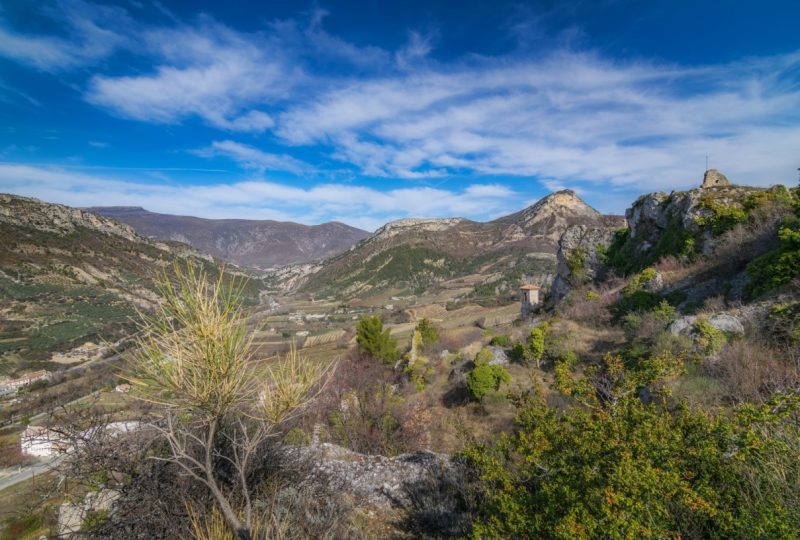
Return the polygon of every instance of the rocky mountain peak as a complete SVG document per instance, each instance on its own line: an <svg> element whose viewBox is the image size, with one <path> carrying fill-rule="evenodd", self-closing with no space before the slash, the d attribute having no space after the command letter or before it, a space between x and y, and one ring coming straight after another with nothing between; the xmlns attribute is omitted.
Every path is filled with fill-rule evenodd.
<svg viewBox="0 0 800 540"><path fill-rule="evenodd" d="M600 219L602 215L582 200L573 190L565 189L550 194L523 210L504 219L526 230L536 227L545 222L550 223L554 226L559 223L558 229L562 229L573 221L592 222ZM564 231L559 231L558 236Z"/></svg>

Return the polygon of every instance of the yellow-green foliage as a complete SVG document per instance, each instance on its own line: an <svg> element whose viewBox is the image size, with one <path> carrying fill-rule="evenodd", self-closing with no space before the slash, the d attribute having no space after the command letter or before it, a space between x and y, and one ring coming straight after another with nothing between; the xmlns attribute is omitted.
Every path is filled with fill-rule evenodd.
<svg viewBox="0 0 800 540"><path fill-rule="evenodd" d="M714 234L721 234L728 230L732 229L736 224L746 222L748 218L748 214L743 208L736 205L726 205L719 202L711 196L703 196L699 201L699 207L711 210L711 215L704 217L696 217L695 222L699 225L705 227L709 227Z"/></svg>
<svg viewBox="0 0 800 540"><path fill-rule="evenodd" d="M570 273L570 281L574 284L576 284L583 280L586 275L586 261L588 257L588 251L581 246L570 251L566 255L566 263Z"/></svg>
<svg viewBox="0 0 800 540"><path fill-rule="evenodd" d="M778 232L779 244L778 248L755 259L748 265L747 270L749 281L746 290L750 296L757 296L780 286L787 284L800 275L800 196L795 192L795 215L785 220Z"/></svg>
<svg viewBox="0 0 800 540"><path fill-rule="evenodd" d="M409 354L408 362L404 368L404 372L415 386L418 392L424 390L432 371L428 359L420 353L424 341L422 332L418 329L412 334L412 350Z"/></svg>
<svg viewBox="0 0 800 540"><path fill-rule="evenodd" d="M424 318L417 323L416 331L420 333L421 339L420 344L424 347L426 347L436 343L439 339L439 334L437 328L426 318Z"/></svg>
<svg viewBox="0 0 800 540"><path fill-rule="evenodd" d="M705 318L700 318L696 321L694 326L698 336L697 341L699 347L707 354L713 354L719 351L725 344L727 340L725 333L712 326Z"/></svg>
<svg viewBox="0 0 800 540"><path fill-rule="evenodd" d="M657 272L654 268L650 267L644 269L640 272L632 277L623 290L623 294L629 295L642 289L647 284L656 278Z"/></svg>
<svg viewBox="0 0 800 540"><path fill-rule="evenodd" d="M590 289L591 290L587 290L584 296L586 301L599 301L601 298L600 294L595 291Z"/></svg>
<svg viewBox="0 0 800 540"><path fill-rule="evenodd" d="M499 390L501 384L511 382L511 376L505 368L499 365L490 365L489 363L493 356L491 351L487 349L482 349L475 358L475 365L473 369L467 376L467 387L470 394L473 398L479 401L483 400L484 396L490 392Z"/></svg>
<svg viewBox="0 0 800 540"><path fill-rule="evenodd" d="M654 268L650 267L643 270L632 277L626 286L622 289L622 296L616 307L617 316L621 316L629 312L644 311L649 311L657 307L662 301L661 296L655 293L644 290L645 286L656 278L657 272Z"/></svg>
<svg viewBox="0 0 800 540"><path fill-rule="evenodd" d="M528 347L530 358L539 364L541 362L545 349L545 329L540 326L532 328L528 341Z"/></svg>
<svg viewBox="0 0 800 540"><path fill-rule="evenodd" d="M482 502L471 534L473 538L563 539L694 538L800 538L800 506L795 489L800 477L800 428L797 395L776 395L768 404L743 406L715 417L700 410L657 400L646 406L635 392L636 384L671 371L669 358L654 362L650 373L630 372L619 357L607 357L604 369L577 380L563 364L555 366L560 388L583 403L562 412L547 406L543 393L535 387L532 393L518 400L517 430L490 445L474 444L462 453L482 481ZM600 387L605 399L598 399Z"/></svg>

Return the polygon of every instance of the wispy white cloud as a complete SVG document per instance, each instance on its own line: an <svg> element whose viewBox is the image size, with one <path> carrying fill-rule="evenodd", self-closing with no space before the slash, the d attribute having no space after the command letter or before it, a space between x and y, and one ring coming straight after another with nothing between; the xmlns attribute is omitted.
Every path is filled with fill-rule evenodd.
<svg viewBox="0 0 800 540"><path fill-rule="evenodd" d="M77 0L64 0L58 4L59 10L44 10L65 25L67 36L59 37L44 35L32 35L14 31L5 21L0 20L0 54L47 72L57 72L91 64L108 56L121 47L129 45L138 25L123 8L93 4Z"/></svg>
<svg viewBox="0 0 800 540"><path fill-rule="evenodd" d="M455 190L427 187L419 187L381 191L370 187L329 183L303 188L288 184L258 179L190 186L169 182L169 177L158 183L142 183L108 175L76 171L63 168L0 162L0 191L41 198L47 201L77 206L140 205L151 211L216 218L242 218L291 220L309 224L335 220L373 230L389 220L404 217L440 217L458 215L483 220L518 208L517 194L504 186L475 184Z"/></svg>
<svg viewBox="0 0 800 540"><path fill-rule="evenodd" d="M647 188L685 187L696 182L706 155L740 182L773 183L792 170L797 152L790 149L800 133L800 88L790 82L800 66L800 53L749 60L723 65L689 68L631 62L612 62L593 54L560 52L538 60L487 58L470 65L429 68L412 73L362 81L325 93L310 103L297 103L278 117L276 133L290 144L328 144L337 158L359 165L366 174L400 177L452 173L455 169L488 175L527 176L571 182L591 182Z"/></svg>
<svg viewBox="0 0 800 540"><path fill-rule="evenodd" d="M90 81L87 100L124 117L159 123L177 123L190 117L199 117L214 126L223 130L261 132L275 124L269 114L255 107L285 94L299 74L270 49L206 17L202 17L196 27L160 28L147 32L143 38L157 65L152 73L132 76L111 76L95 75Z"/></svg>
<svg viewBox="0 0 800 540"><path fill-rule="evenodd" d="M285 171L299 175L308 174L314 170L310 165L287 154L277 154L265 152L248 145L229 140L214 141L209 147L193 151L195 155L202 157L209 157L224 156L238 163L246 169L257 170L262 172L267 170L274 171Z"/></svg>

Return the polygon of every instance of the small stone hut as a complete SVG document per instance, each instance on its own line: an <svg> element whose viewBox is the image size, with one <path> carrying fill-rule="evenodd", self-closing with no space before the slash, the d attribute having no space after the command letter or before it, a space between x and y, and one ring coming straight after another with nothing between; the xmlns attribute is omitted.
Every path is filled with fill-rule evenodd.
<svg viewBox="0 0 800 540"><path fill-rule="evenodd" d="M527 284L520 287L521 311L521 318L526 319L540 303L539 294L540 296L540 287L532 284Z"/></svg>

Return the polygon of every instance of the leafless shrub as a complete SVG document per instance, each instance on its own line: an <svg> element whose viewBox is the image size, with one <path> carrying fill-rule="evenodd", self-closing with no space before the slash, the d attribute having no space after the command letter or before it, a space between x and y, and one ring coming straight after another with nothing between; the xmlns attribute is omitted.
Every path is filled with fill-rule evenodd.
<svg viewBox="0 0 800 540"><path fill-rule="evenodd" d="M606 325L611 321L611 315L609 308L611 301L608 295L604 295L599 292L592 289L586 289L582 288L570 291L566 296L558 305L556 309L557 314L563 318L573 320L589 326L598 327Z"/></svg>
<svg viewBox="0 0 800 540"><path fill-rule="evenodd" d="M796 389L800 383L800 371L795 360L780 351L754 338L735 340L728 344L715 357L706 360L703 366L707 373L721 381L727 391L727 397L732 403L749 402L763 402L777 391Z"/></svg>
<svg viewBox="0 0 800 540"><path fill-rule="evenodd" d="M480 340L483 336L483 331L478 328L470 328L470 329L455 331L445 331L441 333L439 342L440 344L441 350L447 350L454 352L466 346L475 341Z"/></svg>
<svg viewBox="0 0 800 540"><path fill-rule="evenodd" d="M0 448L0 468L9 468L25 466L35 462L35 458L23 453L19 445L13 445Z"/></svg>

